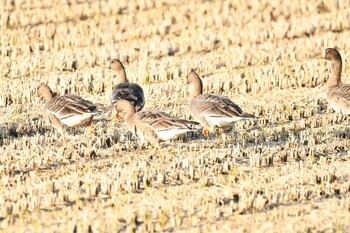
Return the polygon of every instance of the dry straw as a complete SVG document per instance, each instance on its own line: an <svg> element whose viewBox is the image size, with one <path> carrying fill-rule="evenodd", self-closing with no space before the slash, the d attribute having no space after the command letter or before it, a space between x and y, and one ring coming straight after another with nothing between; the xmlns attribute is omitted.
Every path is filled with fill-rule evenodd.
<svg viewBox="0 0 350 233"><path fill-rule="evenodd" d="M104 1L1 1L0 38L0 231L13 232L102 232L125 231L152 232L156 231L213 232L289 232L325 231L346 232L350 227L349 137L348 118L332 111L325 98L325 82L329 75L329 66L313 58L327 47L338 47L343 57L343 82L349 83L349 2L345 1L214 1L128 1L120 2ZM219 93L227 96L258 119L236 123L226 139L228 145L223 145L220 134L213 133L207 140L197 133L165 143L162 147L164 158L147 156L151 146L141 147L137 138L129 135L123 125L112 119L111 109L93 119L97 136L85 136L82 129L68 130L68 144L63 146L57 134L43 117L43 103L33 97L39 84L45 82L60 95L72 93L109 106L110 90L118 81L110 70L102 68L113 58L120 59L126 67L129 81L140 84L143 88L146 100L145 109L159 108L177 118L189 119L188 102L189 88L186 84L186 75L193 67L201 75L205 93Z"/></svg>

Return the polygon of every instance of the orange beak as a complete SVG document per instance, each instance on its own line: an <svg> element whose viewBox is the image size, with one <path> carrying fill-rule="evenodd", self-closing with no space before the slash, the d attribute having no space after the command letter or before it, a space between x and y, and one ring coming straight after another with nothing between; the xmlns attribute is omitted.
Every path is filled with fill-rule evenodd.
<svg viewBox="0 0 350 233"><path fill-rule="evenodd" d="M325 58L324 54L321 54L315 57L317 59L325 59Z"/></svg>
<svg viewBox="0 0 350 233"><path fill-rule="evenodd" d="M117 113L116 112L116 117L119 121L123 122L124 120L124 118Z"/></svg>

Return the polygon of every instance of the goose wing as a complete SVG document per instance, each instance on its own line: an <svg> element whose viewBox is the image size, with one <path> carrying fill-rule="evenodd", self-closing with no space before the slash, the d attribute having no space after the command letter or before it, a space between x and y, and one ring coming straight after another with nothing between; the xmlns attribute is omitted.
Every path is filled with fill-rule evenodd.
<svg viewBox="0 0 350 233"><path fill-rule="evenodd" d="M162 111L158 110L148 110L150 111L145 111L139 112L141 113L137 115L137 120L148 126L152 127L155 130L163 130L177 128L190 127L187 125L195 125L200 123L192 121L177 119Z"/></svg>
<svg viewBox="0 0 350 233"><path fill-rule="evenodd" d="M167 140L173 138L178 135L192 130L191 125L195 125L200 123L192 121L177 119L174 118L168 114L164 112L157 110L152 110L148 111L143 111L136 113L135 122L136 127L139 127L139 132L140 130L149 137L156 138L162 140Z"/></svg>
<svg viewBox="0 0 350 233"><path fill-rule="evenodd" d="M350 85L346 84L341 84L335 88L330 94L328 98L330 101L331 107L336 111L345 114L350 114Z"/></svg>
<svg viewBox="0 0 350 233"><path fill-rule="evenodd" d="M206 117L235 117L240 116L243 112L241 108L225 96L220 95L208 94L204 94L200 95L191 102L191 107L195 111L201 116Z"/></svg>
<svg viewBox="0 0 350 233"><path fill-rule="evenodd" d="M67 95L63 96L59 96L55 97L50 101L46 104L46 109L49 113L54 114L57 118L61 120L72 116L76 116L88 114L93 115L96 109L96 106L90 101L74 95Z"/></svg>

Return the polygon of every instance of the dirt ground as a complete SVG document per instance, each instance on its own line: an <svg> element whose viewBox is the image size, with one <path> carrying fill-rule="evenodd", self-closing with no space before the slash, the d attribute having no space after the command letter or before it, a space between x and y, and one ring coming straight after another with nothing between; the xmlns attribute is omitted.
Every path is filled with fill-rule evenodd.
<svg viewBox="0 0 350 233"><path fill-rule="evenodd" d="M338 47L343 59L342 81L349 84L350 32L350 2L345 0L275 1L170 0L110 1L103 0L39 1L2 0L0 4L0 65L0 232L248 232L350 232L350 141L349 118L336 113L330 108L325 97L325 84L330 72L330 63L313 59L328 47ZM163 156L152 156L152 146L140 147L138 139L128 135L126 127L114 119L111 107L94 119L96 136L86 135L83 127L68 131L68 144L64 145L56 131L43 116L44 102L35 96L37 85L45 82L58 94L73 93L110 107L111 88L118 82L114 72L106 68L108 59L118 58L123 62L129 80L143 86L146 99L145 109L161 109L175 117L189 119L189 87L186 83L186 74L193 68L202 78L205 92L227 95L246 112L255 115L256 119L238 122L227 137L228 145L223 145L220 133L212 133L209 138L204 138L199 131L162 144Z"/></svg>

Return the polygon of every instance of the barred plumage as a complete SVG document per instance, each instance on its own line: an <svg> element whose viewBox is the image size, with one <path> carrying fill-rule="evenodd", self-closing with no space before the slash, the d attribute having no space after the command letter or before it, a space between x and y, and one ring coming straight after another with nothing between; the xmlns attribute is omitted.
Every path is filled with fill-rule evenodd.
<svg viewBox="0 0 350 233"><path fill-rule="evenodd" d="M135 107L129 102L125 100L121 100L116 103L116 110L125 114L125 123L128 129L143 140L146 139L156 146L159 146L159 142L166 141L186 132L194 130L189 125L196 125L200 123L186 120L176 119L164 112L159 110L152 110L142 111L136 112Z"/></svg>
<svg viewBox="0 0 350 233"><path fill-rule="evenodd" d="M62 135L65 127L76 127L88 122L87 127L90 127L94 116L97 112L97 106L90 101L75 95L54 96L49 86L45 84L41 84L38 88L38 95L42 97L46 100L45 113L53 127L55 127Z"/></svg>
<svg viewBox="0 0 350 233"><path fill-rule="evenodd" d="M216 94L202 94L202 82L198 75L192 70L187 76L187 82L191 85L193 89L191 95L190 108L190 112L193 118L197 121L201 123L204 128L203 131L204 136L208 136L210 131L214 131L215 129L220 128L225 130L233 126L236 121L249 118L253 118L254 116L250 114L243 112L241 108L225 96Z"/></svg>

